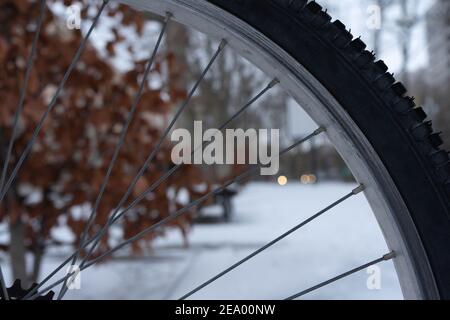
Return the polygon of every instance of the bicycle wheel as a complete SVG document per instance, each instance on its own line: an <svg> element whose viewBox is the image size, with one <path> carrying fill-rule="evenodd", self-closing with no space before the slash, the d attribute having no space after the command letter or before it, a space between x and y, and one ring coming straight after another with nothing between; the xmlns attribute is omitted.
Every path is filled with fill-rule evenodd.
<svg viewBox="0 0 450 320"><path fill-rule="evenodd" d="M395 252L375 261L393 259L404 295L408 299L450 299L450 249L450 162L447 152L440 149L441 141L438 134L434 133L423 110L415 105L402 84L396 81L382 61L375 61L374 55L366 50L363 41L354 38L340 21L333 21L318 3L303 0L148 0L120 0L138 10L148 11L172 19L216 38L225 40L227 44L271 77L277 79L282 87L303 107L320 127L313 135L326 131L328 137L347 164L357 181L363 185L365 194L377 218L389 248ZM363 188L357 188L350 195L360 192Z"/></svg>

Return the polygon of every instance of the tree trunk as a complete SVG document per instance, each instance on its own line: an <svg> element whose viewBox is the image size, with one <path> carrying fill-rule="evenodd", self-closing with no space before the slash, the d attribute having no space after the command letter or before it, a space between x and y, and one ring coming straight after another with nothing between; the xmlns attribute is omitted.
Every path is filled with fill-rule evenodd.
<svg viewBox="0 0 450 320"><path fill-rule="evenodd" d="M42 258L44 253L44 246L40 244L37 244L33 255L34 260L33 261L33 267L31 277L31 282L36 283L38 282L39 277L41 269L42 262Z"/></svg>
<svg viewBox="0 0 450 320"><path fill-rule="evenodd" d="M187 59L188 55L188 50L190 42L189 32L184 26L175 22L171 22L171 26L167 28L166 41L167 52L173 56L172 62L170 65L168 80L169 79L169 85L171 89L180 92L187 92L189 83L192 75L189 67L189 63ZM195 109L193 109L191 104L183 113L183 117L180 118L178 122L178 126L189 130L193 130L193 122L195 118ZM175 109L178 108L178 101L175 107Z"/></svg>
<svg viewBox="0 0 450 320"><path fill-rule="evenodd" d="M44 235L45 221L45 215L43 215L39 222L39 230L36 237L35 243L33 247L33 261L32 272L30 276L32 282L37 284L39 277L41 268L42 260L45 250L45 239Z"/></svg>
<svg viewBox="0 0 450 320"><path fill-rule="evenodd" d="M373 49L375 53L378 57L381 55L381 42L382 30L384 22L384 13L385 9L383 0L377 0L376 3L378 5L380 12L380 24L379 28L374 27L373 34Z"/></svg>
<svg viewBox="0 0 450 320"><path fill-rule="evenodd" d="M410 48L411 32L411 28L408 24L406 21L403 31L403 39L401 42L402 63L401 70L401 74L403 83L407 88L409 85L408 69L410 57ZM401 0L400 2L402 14L407 21L410 17L407 1L405 0Z"/></svg>
<svg viewBox="0 0 450 320"><path fill-rule="evenodd" d="M10 233L10 240L9 251L12 276L14 280L21 279L24 285L28 285L28 280L26 268L26 249L24 241L25 237L25 226L20 218L15 221L10 221L9 229ZM0 176L3 169L3 165L6 157L6 151L8 140L5 136L3 130L0 130L0 162L2 165L0 168ZM7 214L12 205L11 196L7 195L4 199L1 209Z"/></svg>
<svg viewBox="0 0 450 320"><path fill-rule="evenodd" d="M9 249L13 279L21 279L23 285L28 287L29 281L26 269L26 247L24 242L25 238L25 226L20 218L15 222L10 222L10 245Z"/></svg>
<svg viewBox="0 0 450 320"><path fill-rule="evenodd" d="M411 2L406 1L408 0L400 0L400 8L402 17L400 21L401 21L401 30L402 28L401 41L402 65L401 67L402 81L407 88L409 85L409 81L408 68L410 60L411 54L411 45L412 33L414 28L417 24L419 17L417 12L417 8L418 4L417 1Z"/></svg>

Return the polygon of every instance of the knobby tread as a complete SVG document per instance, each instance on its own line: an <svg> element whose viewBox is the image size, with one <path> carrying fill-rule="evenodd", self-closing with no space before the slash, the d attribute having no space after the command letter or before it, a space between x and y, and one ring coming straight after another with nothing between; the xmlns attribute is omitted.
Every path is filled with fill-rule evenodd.
<svg viewBox="0 0 450 320"><path fill-rule="evenodd" d="M413 98L407 95L407 90L401 82L396 81L394 75L388 72L388 68L383 60L376 60L374 53L367 50L364 42L359 38L354 39L352 34L339 19L331 23L331 18L316 1L296 0L281 0L276 3L307 17L313 27L327 35L329 40L341 49L341 53L346 56L359 67L362 73L384 99L386 104L390 105L393 111L400 115L399 119L406 130L415 140L417 148L433 168L434 173L450 199L450 153L442 149L443 142L440 136L441 132L434 132L431 121L426 121L427 116L424 110L416 105ZM439 161L436 161L436 154L439 154Z"/></svg>

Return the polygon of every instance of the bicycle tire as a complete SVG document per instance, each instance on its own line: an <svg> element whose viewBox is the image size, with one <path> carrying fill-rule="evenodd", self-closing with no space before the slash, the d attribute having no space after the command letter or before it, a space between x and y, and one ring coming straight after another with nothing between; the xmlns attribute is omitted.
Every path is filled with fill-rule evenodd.
<svg viewBox="0 0 450 320"><path fill-rule="evenodd" d="M397 82L383 61L377 60L373 53L366 50L366 46L360 38L355 39L339 20L333 21L329 15L318 3L304 0L208 0L208 1L240 19L277 44L312 74L336 99L361 130L379 156L399 191L407 207L426 254L428 261L416 264L427 263L431 268L435 283L438 295L434 294L431 289L423 288L424 299L450 299L450 251L448 245L450 241L450 161L448 152L441 149L442 143L439 133L434 132L430 121L426 121L427 116L422 108L416 106L413 98L407 96L407 90L401 82ZM411 233L411 226L406 224L401 227L406 234Z"/></svg>

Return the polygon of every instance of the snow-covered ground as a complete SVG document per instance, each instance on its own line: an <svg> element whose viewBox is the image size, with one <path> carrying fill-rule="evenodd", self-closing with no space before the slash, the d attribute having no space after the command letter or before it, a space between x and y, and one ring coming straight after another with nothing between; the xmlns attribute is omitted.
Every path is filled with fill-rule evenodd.
<svg viewBox="0 0 450 320"><path fill-rule="evenodd" d="M183 248L180 234L175 230L169 232L167 236L156 241L153 254L145 258L133 259L116 259L82 272L81 290L70 290L66 298L77 299L140 299L176 299L194 287L291 228L305 219L352 190L356 185L341 183L324 183L316 185L302 185L293 181L284 186L268 183L253 183L245 187L234 201L236 211L232 223L198 224L192 228L189 239L190 245L188 249ZM360 195L348 200L305 227L254 258L192 297L200 299L281 299L361 264L379 257L388 252L380 231L364 197ZM369 275L365 270L303 297L309 299L402 299L401 293L392 262L380 263L381 290L369 290L367 286ZM65 257L53 254L44 260L44 274L52 270Z"/></svg>

